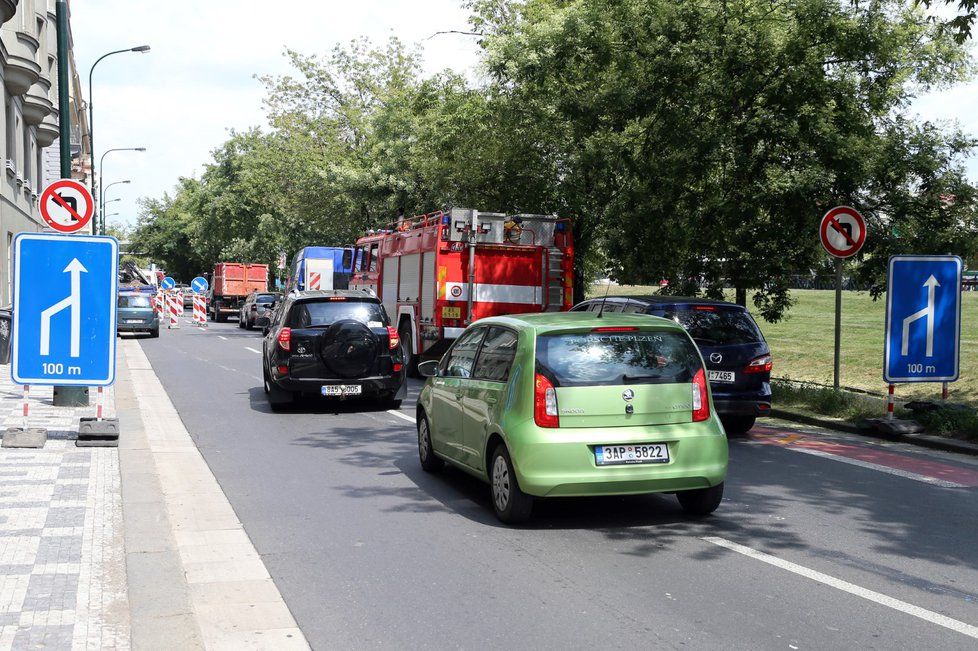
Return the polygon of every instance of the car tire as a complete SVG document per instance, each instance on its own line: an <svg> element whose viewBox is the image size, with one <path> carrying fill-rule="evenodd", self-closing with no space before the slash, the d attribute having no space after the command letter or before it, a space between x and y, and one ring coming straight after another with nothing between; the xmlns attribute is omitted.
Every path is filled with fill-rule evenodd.
<svg viewBox="0 0 978 651"><path fill-rule="evenodd" d="M398 335L400 339L404 368L407 376L413 378L420 377L417 370L417 356L413 348L413 340L411 336L410 324L406 321L402 321L398 329Z"/></svg>
<svg viewBox="0 0 978 651"><path fill-rule="evenodd" d="M239 328L243 329L246 327L244 318L239 313L238 326Z"/></svg>
<svg viewBox="0 0 978 651"><path fill-rule="evenodd" d="M522 491L518 484L510 456L505 446L501 443L493 451L489 468L489 474L491 497L493 508L498 519L507 524L516 524L524 522L530 518L533 505L533 498Z"/></svg>
<svg viewBox="0 0 978 651"><path fill-rule="evenodd" d="M431 441L430 432L430 425L426 415L422 412L417 420L419 460L422 469L427 472L432 473L441 470L444 466L444 461L435 454Z"/></svg>
<svg viewBox="0 0 978 651"><path fill-rule="evenodd" d="M263 369L264 382L263 388L272 411L277 412L294 403L296 396L290 392L286 391L275 385L271 379L267 369Z"/></svg>
<svg viewBox="0 0 978 651"><path fill-rule="evenodd" d="M724 483L721 482L715 486L709 488L681 491L676 493L679 502L684 511L690 515L699 516L706 516L712 514L719 506L722 500L724 487Z"/></svg>
<svg viewBox="0 0 978 651"><path fill-rule="evenodd" d="M150 338L158 338L160 333L159 329L158 327L149 331L149 334Z"/></svg>
<svg viewBox="0 0 978 651"><path fill-rule="evenodd" d="M731 416L722 416L721 421L728 436L743 436L752 429L756 421L756 416L740 415L733 415Z"/></svg>

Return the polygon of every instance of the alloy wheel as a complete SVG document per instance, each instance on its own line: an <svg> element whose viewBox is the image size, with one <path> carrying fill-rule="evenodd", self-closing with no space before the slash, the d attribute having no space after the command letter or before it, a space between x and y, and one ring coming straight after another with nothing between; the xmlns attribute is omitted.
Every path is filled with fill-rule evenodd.
<svg viewBox="0 0 978 651"><path fill-rule="evenodd" d="M418 443L419 447L419 454L422 462L427 461L428 453L429 438L428 425L425 418L420 420L418 434L419 439Z"/></svg>
<svg viewBox="0 0 978 651"><path fill-rule="evenodd" d="M496 507L500 511L505 511L510 499L510 478L508 465L502 455L498 455L493 464L492 483L493 491L493 497Z"/></svg>

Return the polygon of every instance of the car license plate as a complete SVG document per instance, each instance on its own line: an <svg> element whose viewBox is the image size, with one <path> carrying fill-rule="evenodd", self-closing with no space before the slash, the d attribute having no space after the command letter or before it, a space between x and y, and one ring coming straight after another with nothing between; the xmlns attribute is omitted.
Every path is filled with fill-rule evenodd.
<svg viewBox="0 0 978 651"><path fill-rule="evenodd" d="M128 324L138 324L143 323L143 320L139 319L130 319L125 321Z"/></svg>
<svg viewBox="0 0 978 651"><path fill-rule="evenodd" d="M712 382L722 382L731 383L735 381L735 373L731 371L708 371L708 380Z"/></svg>
<svg viewBox="0 0 978 651"><path fill-rule="evenodd" d="M670 459L667 443L659 444L619 445L595 446L596 465L623 465L657 463L668 463Z"/></svg>
<svg viewBox="0 0 978 651"><path fill-rule="evenodd" d="M361 395L362 391L362 385L323 385L321 391L323 396L342 396Z"/></svg>
<svg viewBox="0 0 978 651"><path fill-rule="evenodd" d="M442 318L449 319L457 319L461 318L461 307L443 307L442 312Z"/></svg>

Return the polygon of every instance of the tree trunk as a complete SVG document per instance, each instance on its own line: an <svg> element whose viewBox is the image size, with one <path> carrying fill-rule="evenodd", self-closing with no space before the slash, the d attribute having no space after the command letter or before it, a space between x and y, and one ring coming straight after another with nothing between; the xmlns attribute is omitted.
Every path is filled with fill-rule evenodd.
<svg viewBox="0 0 978 651"><path fill-rule="evenodd" d="M736 304L746 307L747 303L747 289L742 287L737 287L736 289L735 300Z"/></svg>

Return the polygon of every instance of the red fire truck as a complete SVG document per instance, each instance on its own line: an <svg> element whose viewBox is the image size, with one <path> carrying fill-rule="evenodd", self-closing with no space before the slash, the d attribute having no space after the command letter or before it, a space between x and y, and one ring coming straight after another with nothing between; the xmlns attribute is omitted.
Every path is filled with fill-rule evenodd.
<svg viewBox="0 0 978 651"><path fill-rule="evenodd" d="M359 238L350 288L374 292L399 330L408 370L413 373L419 358L439 356L469 323L483 317L520 313L567 310L572 306L573 246L570 220L553 216L485 213L469 209L453 209L405 219L384 230Z"/></svg>

